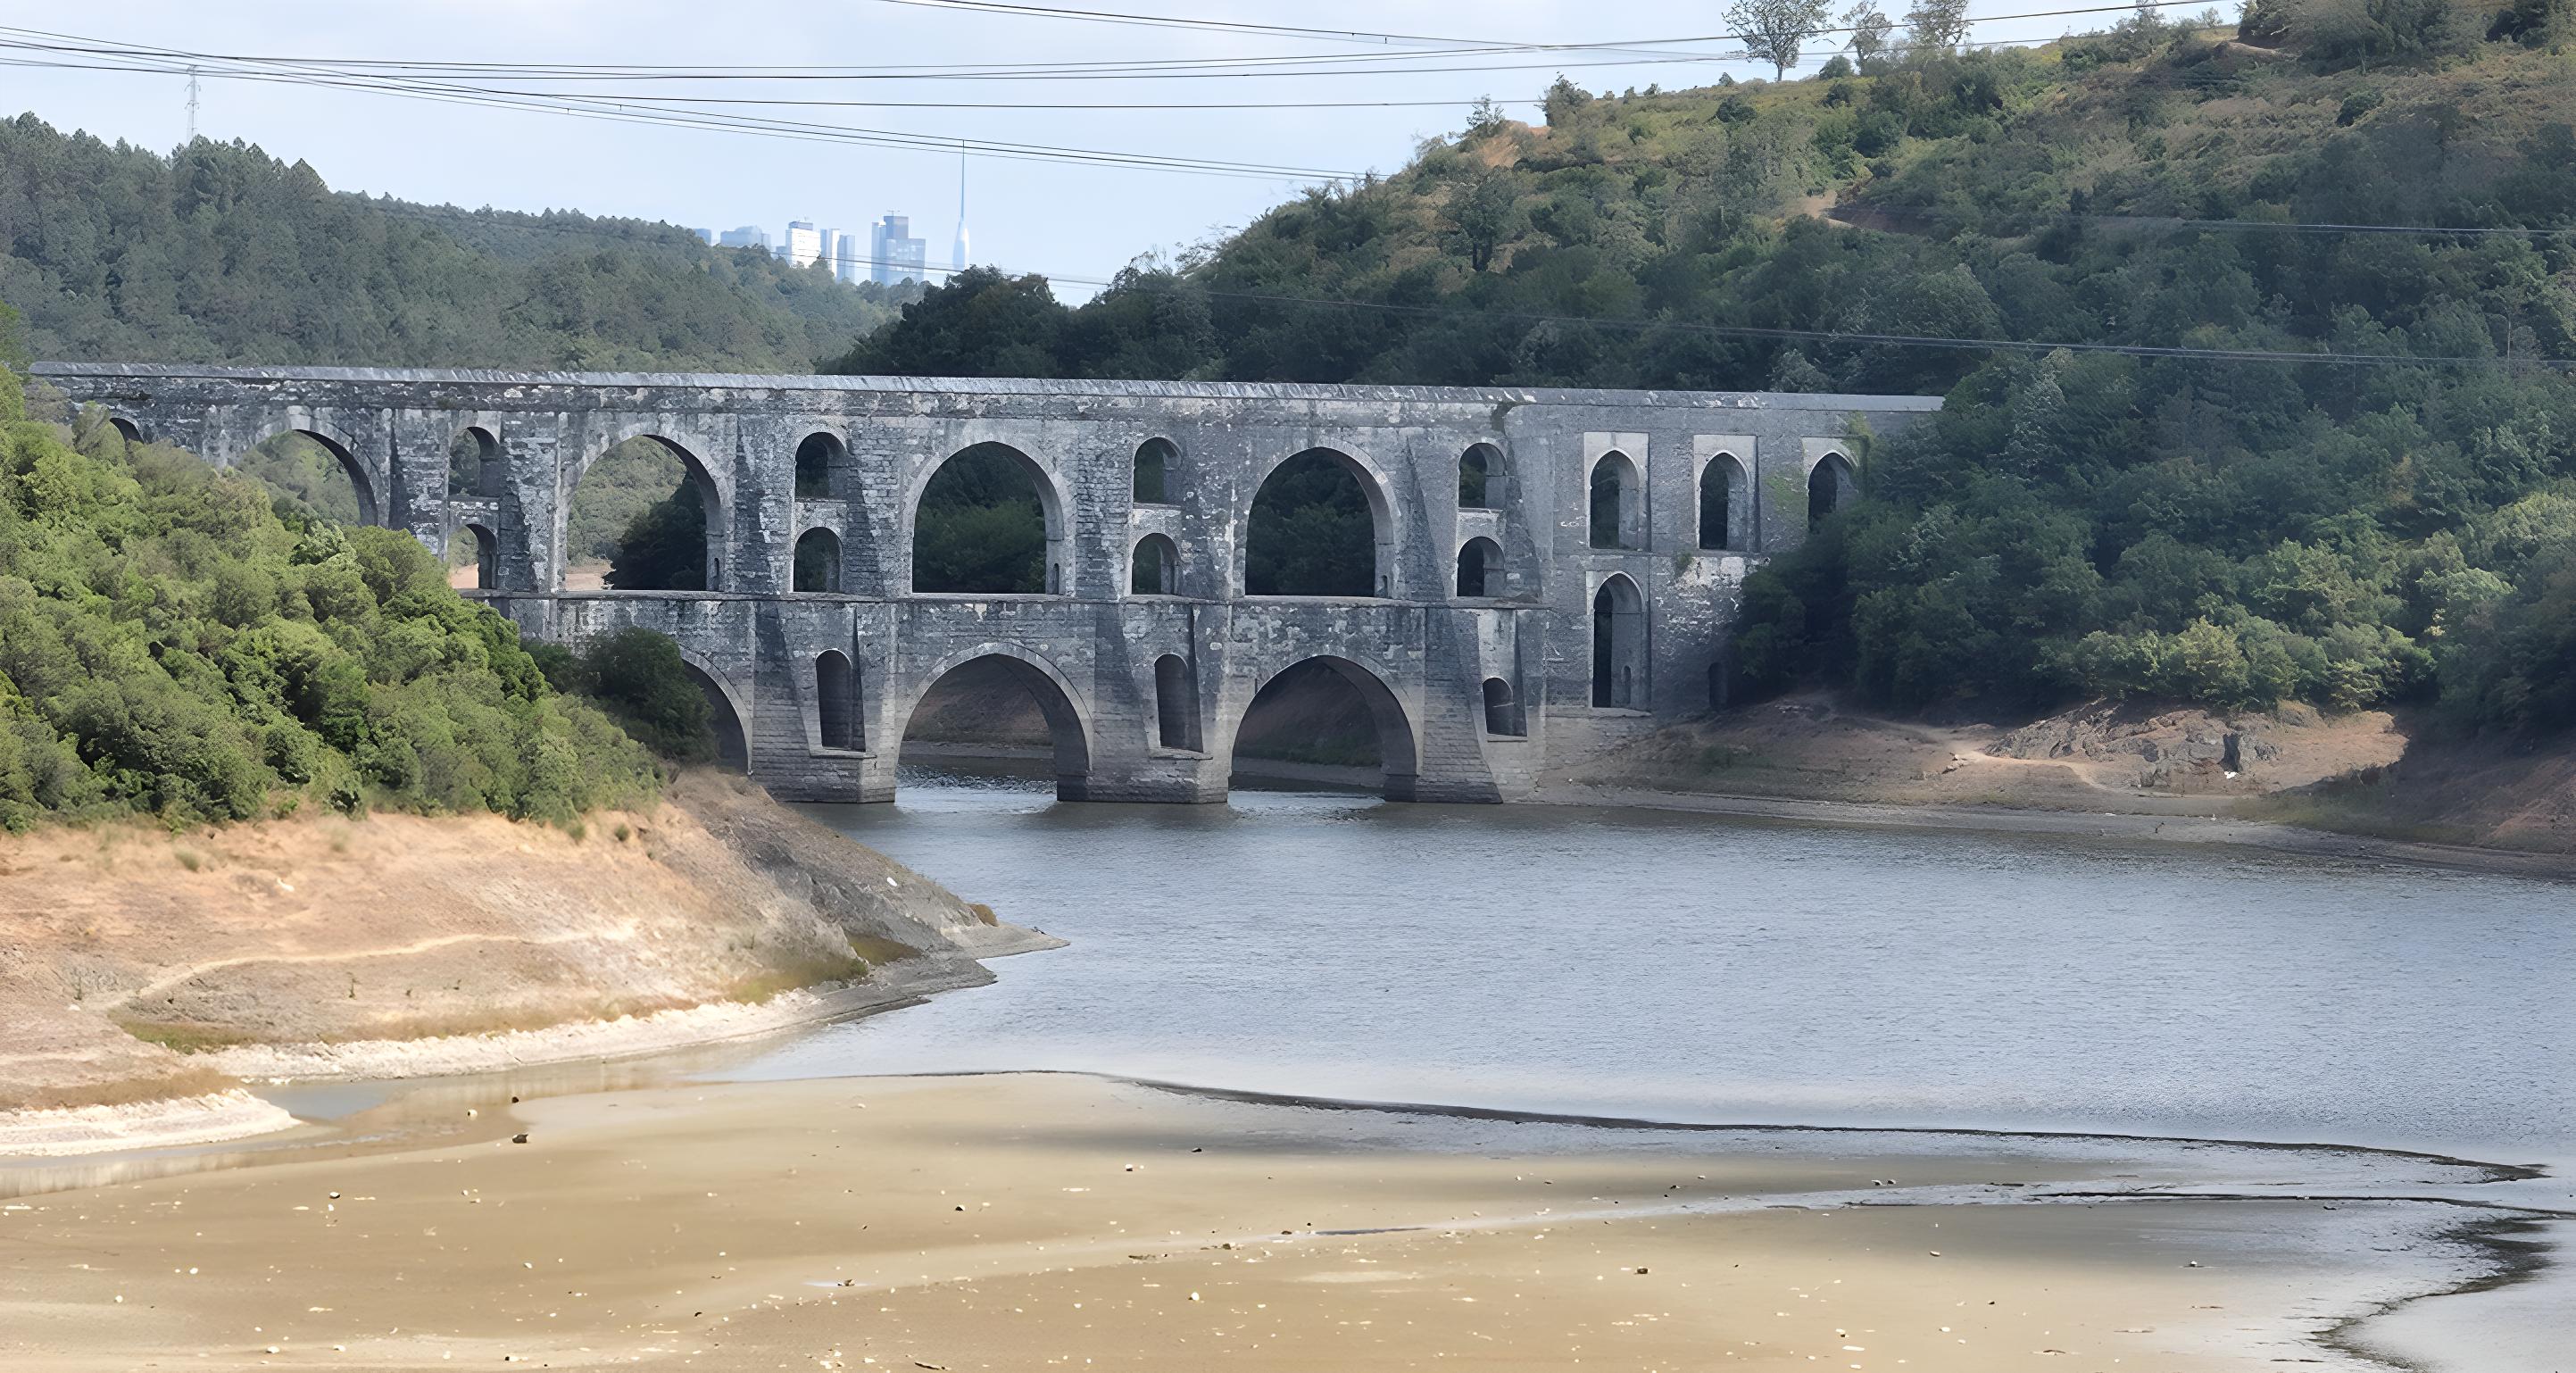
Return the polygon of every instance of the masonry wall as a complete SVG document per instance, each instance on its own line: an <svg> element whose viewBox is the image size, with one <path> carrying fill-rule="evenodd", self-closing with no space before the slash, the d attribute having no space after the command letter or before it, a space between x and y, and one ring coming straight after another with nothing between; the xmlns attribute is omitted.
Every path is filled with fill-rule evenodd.
<svg viewBox="0 0 2576 1373"><path fill-rule="evenodd" d="M282 431L313 433L340 454L380 522L407 529L437 549L472 524L494 539L492 602L531 635L573 642L632 623L670 633L738 720L750 771L787 797L878 799L892 795L894 758L911 709L942 674L978 657L1005 657L1050 710L1064 795L1100 799L1220 799L1237 727L1259 686L1294 663L1322 656L1362 689L1380 725L1392 796L1487 801L1526 793L1542 774L1636 733L1707 710L1747 568L1804 539L1810 474L1823 462L1867 468L1853 423L1885 436L1938 407L1925 398L1198 384L231 369L40 363L39 375L71 396L224 464ZM618 442L654 437L683 457L709 506L711 592L564 592L564 516L583 472ZM991 442L1023 454L1049 512L1049 595L939 597L910 591L912 514L929 479L950 455ZM1379 595L1355 600L1244 596L1245 523L1263 479L1292 455L1329 449L1361 480L1377 510ZM824 746L814 661L827 650L845 655L859 674L858 747ZM1635 473L1617 548L1593 547L1591 477L1603 463ZM1157 659L1180 659L1197 748L1165 747L1157 736ZM793 592L793 548L814 527L840 538L840 591ZM502 459L502 479L474 493L448 493L448 444L470 428ZM1175 594L1131 594L1127 568L1136 539L1167 536L1181 554ZM1605 586L1635 613L1617 617L1615 699L1595 704L1595 608ZM1719 547L1702 547L1700 479L1712 462L1742 468ZM1500 576L1473 600L1454 594L1458 549L1480 535L1501 548ZM818 432L838 448L828 497L797 499L794 454ZM1489 509L1461 509L1458 462L1479 443L1500 457ZM1156 438L1173 446L1163 503L1133 500L1134 454ZM1505 683L1515 735L1488 732L1487 679Z"/></svg>

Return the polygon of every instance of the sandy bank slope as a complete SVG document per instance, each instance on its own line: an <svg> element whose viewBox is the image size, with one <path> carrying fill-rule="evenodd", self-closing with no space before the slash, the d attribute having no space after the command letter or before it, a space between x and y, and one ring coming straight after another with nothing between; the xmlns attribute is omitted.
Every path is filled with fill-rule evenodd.
<svg viewBox="0 0 2576 1373"><path fill-rule="evenodd" d="M671 1047L990 979L973 958L1046 945L1046 937L1000 926L921 875L794 815L735 779L687 776L653 813L595 816L582 837L493 817L302 819L172 836L138 828L43 833L0 846L0 1110L126 1105L126 1128L156 1130L196 1109L181 1104L246 1075L407 1075ZM0 1119L0 1154L42 1137L65 1148L64 1117ZM855 984L825 999L781 992L844 979Z"/></svg>
<svg viewBox="0 0 2576 1373"><path fill-rule="evenodd" d="M542 1100L516 1110L531 1139L293 1163L29 1198L1 1221L0 1364L66 1370L169 1366L229 1369L298 1362L385 1368L654 1366L1138 1370L1404 1368L1908 1369L1911 1373L2240 1370L2277 1361L2359 1368L2311 1341L2343 1312L2425 1290L2422 1208L2214 1198L2101 1205L2030 1198L2211 1181L2214 1168L2244 1168L2239 1183L2355 1184L2387 1161L2310 1161L2275 1151L2122 1152L2126 1146L1868 1136L1624 1132L1213 1101L1085 1078L1008 1076L699 1087Z"/></svg>

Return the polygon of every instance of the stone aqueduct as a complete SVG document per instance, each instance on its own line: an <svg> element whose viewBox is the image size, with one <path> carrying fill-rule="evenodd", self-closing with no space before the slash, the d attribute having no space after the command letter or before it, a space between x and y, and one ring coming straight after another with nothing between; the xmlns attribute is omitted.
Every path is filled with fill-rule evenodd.
<svg viewBox="0 0 2576 1373"><path fill-rule="evenodd" d="M888 800L906 722L929 688L964 663L997 658L1036 695L1052 731L1060 795L1070 800L1207 801L1224 797L1237 728L1259 688L1292 665L1321 658L1360 690L1377 723L1390 798L1488 802L1528 794L1542 771L1709 706L1743 574L1752 561L1800 543L1811 511L1857 482L1856 419L1881 436L1939 408L1918 397L1228 384L39 364L38 375L76 402L100 404L129 435L178 444L224 465L281 432L311 434L342 460L370 521L408 530L435 549L477 540L484 599L535 637L573 643L627 625L668 633L703 679L735 758L789 799ZM649 436L681 456L709 514L707 592L565 590L564 524L574 485L613 445ZM1048 527L1046 594L927 594L911 590L913 513L934 472L955 453L1004 444L1036 482ZM1247 517L1265 477L1290 457L1319 451L1357 477L1375 519L1377 595L1347 598L1246 596ZM451 493L449 449L461 432L482 448L480 488ZM799 540L822 545L832 590L797 590L793 569ZM798 491L799 451L825 478Z"/></svg>

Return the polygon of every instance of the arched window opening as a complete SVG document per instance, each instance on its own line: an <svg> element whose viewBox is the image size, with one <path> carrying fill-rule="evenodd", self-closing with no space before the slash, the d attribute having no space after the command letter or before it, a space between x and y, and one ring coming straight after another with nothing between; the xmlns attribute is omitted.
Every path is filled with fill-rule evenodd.
<svg viewBox="0 0 2576 1373"><path fill-rule="evenodd" d="M1713 456L1702 470L1699 486L1698 546L1704 550L1737 550L1748 546L1743 523L1749 514L1746 471L1732 455L1722 453Z"/></svg>
<svg viewBox="0 0 2576 1373"><path fill-rule="evenodd" d="M1130 592L1134 595L1178 595L1179 555L1173 541L1166 536L1156 533L1147 535L1138 541L1132 553Z"/></svg>
<svg viewBox="0 0 2576 1373"><path fill-rule="evenodd" d="M1501 548L1493 539L1479 536L1471 539L1459 550L1456 567L1456 597L1463 599L1487 598L1499 594L1502 587Z"/></svg>
<svg viewBox="0 0 2576 1373"><path fill-rule="evenodd" d="M1635 584L1625 576L1615 575L1605 580L1593 601L1593 667L1592 704L1597 707L1636 708L1642 705L1644 680L1644 606Z"/></svg>
<svg viewBox="0 0 2576 1373"><path fill-rule="evenodd" d="M1089 756L1085 726L1075 706L1052 674L1028 660L1000 652L968 660L942 675L914 704L905 722L898 763L907 767L962 758L1016 760L1051 759L1060 800L1081 800L1086 796Z"/></svg>
<svg viewBox="0 0 2576 1373"><path fill-rule="evenodd" d="M610 448L581 472L567 503L564 527L562 583L565 590L707 590L722 587L721 562L713 532L723 528L714 485L692 455L668 440L647 436L629 439Z"/></svg>
<svg viewBox="0 0 2576 1373"><path fill-rule="evenodd" d="M133 421L120 416L110 416L107 421L128 445L141 445L145 440L142 431Z"/></svg>
<svg viewBox="0 0 2576 1373"><path fill-rule="evenodd" d="M1808 482L1808 521L1810 530L1848 505L1859 493L1857 477L1849 462L1840 454L1826 454L1811 471Z"/></svg>
<svg viewBox="0 0 2576 1373"><path fill-rule="evenodd" d="M1510 684L1502 678L1488 678L1482 683L1485 731L1488 735L1502 737L1522 737L1525 733L1523 718Z"/></svg>
<svg viewBox="0 0 2576 1373"><path fill-rule="evenodd" d="M1166 439L1154 438L1139 446L1134 455L1132 499L1139 504L1166 504L1172 502L1178 453L1175 445Z"/></svg>
<svg viewBox="0 0 2576 1373"><path fill-rule="evenodd" d="M815 659L816 693L820 744L823 748L855 752L863 749L858 674L850 659L838 650L826 650Z"/></svg>
<svg viewBox="0 0 2576 1373"><path fill-rule="evenodd" d="M377 502L362 469L352 456L334 441L308 431L288 431L265 440L233 463L234 469L255 477L270 491L274 503L305 518L345 524L377 524Z"/></svg>
<svg viewBox="0 0 2576 1373"><path fill-rule="evenodd" d="M1365 470L1348 456L1330 449L1312 449L1292 457L1271 472L1258 491L1248 520L1244 578L1245 595L1363 597L1389 595L1386 522Z"/></svg>
<svg viewBox="0 0 2576 1373"><path fill-rule="evenodd" d="M912 560L912 591L931 593L1062 594L1061 559L1053 547L1062 529L1043 471L1025 455L1007 445L988 443L967 448L945 460L924 488L915 513Z"/></svg>
<svg viewBox="0 0 2576 1373"><path fill-rule="evenodd" d="M449 580L454 589L497 590L496 562L497 541L491 531L475 523L457 526L448 541Z"/></svg>
<svg viewBox="0 0 2576 1373"><path fill-rule="evenodd" d="M800 593L837 593L843 589L843 569L842 548L838 535L829 528L818 527L809 530L799 537L794 547L792 589Z"/></svg>
<svg viewBox="0 0 2576 1373"><path fill-rule="evenodd" d="M1364 665L1337 657L1317 657L1294 664L1265 683L1246 708L1233 740L1232 785L1241 789L1270 763L1351 768L1353 781L1365 783L1373 777L1389 799L1411 799L1417 768L1414 732L1401 704L1386 685Z"/></svg>
<svg viewBox="0 0 2576 1373"><path fill-rule="evenodd" d="M1589 546L1601 549L1632 549L1644 547L1641 483L1636 465L1624 454L1613 449L1594 464L1589 483Z"/></svg>
<svg viewBox="0 0 2576 1373"><path fill-rule="evenodd" d="M795 497L799 500L844 500L852 498L855 484L846 447L838 437L830 432L819 431L805 437L796 449L794 461Z"/></svg>
<svg viewBox="0 0 2576 1373"><path fill-rule="evenodd" d="M1480 443L1469 447L1462 456L1459 465L1459 506L1463 509L1500 509L1503 504L1503 477L1501 452L1495 445Z"/></svg>
<svg viewBox="0 0 2576 1373"><path fill-rule="evenodd" d="M494 498L501 495L506 471L497 439L491 432L478 426L470 426L453 435L449 446L447 491L450 495L474 498Z"/></svg>
<svg viewBox="0 0 2576 1373"><path fill-rule="evenodd" d="M1155 695L1158 741L1161 747L1196 751L1201 747L1194 674L1186 660L1177 655L1167 654L1159 657L1155 664Z"/></svg>

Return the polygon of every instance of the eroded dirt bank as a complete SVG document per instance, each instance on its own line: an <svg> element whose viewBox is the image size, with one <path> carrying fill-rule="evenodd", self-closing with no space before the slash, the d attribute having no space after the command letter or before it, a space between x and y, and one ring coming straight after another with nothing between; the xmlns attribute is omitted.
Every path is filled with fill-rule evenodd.
<svg viewBox="0 0 2576 1373"><path fill-rule="evenodd" d="M785 810L740 780L699 773L682 778L653 812L596 815L579 834L491 817L315 817L175 835L136 826L54 831L0 843L0 1154L174 1142L276 1129L283 1114L229 1088L246 1076L401 1076L674 1047L991 980L974 958L1047 945L1047 937L1005 926L919 874Z"/></svg>
<svg viewBox="0 0 2576 1373"><path fill-rule="evenodd" d="M2384 711L2331 716L2293 705L2274 712L2215 713L2203 709L2096 703L2037 720L1942 724L1877 717L1827 695L1809 692L1662 730L1548 778L1549 800L1656 806L1659 793L1677 807L1832 820L1834 807L1854 821L2057 831L2086 816L2105 832L2405 858L2520 871L2576 871L2576 756L2515 741L2462 741L2435 737Z"/></svg>

